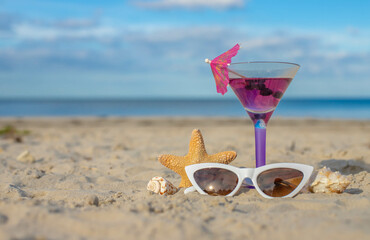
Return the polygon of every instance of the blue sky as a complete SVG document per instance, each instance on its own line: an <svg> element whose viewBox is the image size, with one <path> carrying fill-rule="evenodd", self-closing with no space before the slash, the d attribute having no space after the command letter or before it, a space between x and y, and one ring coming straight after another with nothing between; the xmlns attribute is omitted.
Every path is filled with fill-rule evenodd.
<svg viewBox="0 0 370 240"><path fill-rule="evenodd" d="M297 62L302 66L287 92L287 97L370 97L370 18L367 11L370 7L370 1L334 1L304 0L300 1L248 0L152 0L127 1L29 0L0 0L0 98L66 98L70 97L79 98L168 98L173 97L196 98L222 98L217 93L210 69L204 62L205 58L213 58L240 42L244 43L243 51L235 60L250 61L263 60ZM224 97L235 98L229 91Z"/></svg>

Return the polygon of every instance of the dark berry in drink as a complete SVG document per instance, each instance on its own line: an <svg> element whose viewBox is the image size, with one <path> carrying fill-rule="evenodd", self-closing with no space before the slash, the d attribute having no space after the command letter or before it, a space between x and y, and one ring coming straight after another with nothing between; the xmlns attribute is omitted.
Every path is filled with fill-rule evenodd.
<svg viewBox="0 0 370 240"><path fill-rule="evenodd" d="M268 88L265 88L260 91L260 95L264 96L268 96L272 94L274 92L272 90Z"/></svg>
<svg viewBox="0 0 370 240"><path fill-rule="evenodd" d="M257 89L260 90L266 89L266 87L264 83L260 82L259 84L258 82Z"/></svg>
<svg viewBox="0 0 370 240"><path fill-rule="evenodd" d="M253 88L252 84L250 83L246 85L245 88L247 90L252 90Z"/></svg>
<svg viewBox="0 0 370 240"><path fill-rule="evenodd" d="M283 92L279 91L277 91L273 93L273 97L276 98L280 99L283 95Z"/></svg>
<svg viewBox="0 0 370 240"><path fill-rule="evenodd" d="M254 82L251 82L251 88L254 89L258 89L258 83L256 81L252 81Z"/></svg>

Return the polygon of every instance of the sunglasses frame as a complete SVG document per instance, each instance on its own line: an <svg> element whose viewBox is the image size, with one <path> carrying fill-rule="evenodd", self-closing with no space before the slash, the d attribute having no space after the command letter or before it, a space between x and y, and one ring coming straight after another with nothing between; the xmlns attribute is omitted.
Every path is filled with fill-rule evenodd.
<svg viewBox="0 0 370 240"><path fill-rule="evenodd" d="M242 185L243 181L247 178L251 179L253 185L260 195L264 197L269 199L278 198L284 198L293 197L300 192L306 184L310 178L313 171L313 167L308 165L295 163L278 163L265 165L257 168L241 168L229 165L218 163L200 163L186 166L185 169L187 175L195 190L204 195L209 195L202 190L196 182L194 178L194 173L198 170L208 168L219 168L228 170L236 174L238 178L238 183L234 190L226 196L232 196L239 191ZM302 180L298 186L289 194L285 196L281 197L273 197L269 196L262 191L257 184L257 178L259 174L268 170L275 169L277 168L288 168L298 170L302 172L303 176ZM191 188L186 189L184 193L186 194L192 191L192 186Z"/></svg>

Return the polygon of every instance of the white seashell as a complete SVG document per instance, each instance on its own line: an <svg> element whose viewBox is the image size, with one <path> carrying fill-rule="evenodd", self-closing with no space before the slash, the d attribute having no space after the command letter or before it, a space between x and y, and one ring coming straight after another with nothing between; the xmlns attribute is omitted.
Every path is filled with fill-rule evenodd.
<svg viewBox="0 0 370 240"><path fill-rule="evenodd" d="M315 179L309 188L310 191L316 193L341 193L347 188L351 181L351 177L342 175L338 172L332 172L329 168L323 167L323 168L319 170Z"/></svg>
<svg viewBox="0 0 370 240"><path fill-rule="evenodd" d="M34 163L36 160L34 156L32 155L31 154L27 149L26 151L22 152L17 158L17 160L25 163Z"/></svg>
<svg viewBox="0 0 370 240"><path fill-rule="evenodd" d="M153 177L149 182L147 186L147 190L162 195L171 195L177 192L178 190L173 184L164 178L162 177Z"/></svg>

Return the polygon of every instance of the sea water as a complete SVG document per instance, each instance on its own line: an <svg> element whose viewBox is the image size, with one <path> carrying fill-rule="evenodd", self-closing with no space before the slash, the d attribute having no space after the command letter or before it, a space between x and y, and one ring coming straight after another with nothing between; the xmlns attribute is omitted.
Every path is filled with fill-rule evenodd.
<svg viewBox="0 0 370 240"><path fill-rule="evenodd" d="M245 111L231 90L227 95L218 97L215 99L0 99L0 117L11 116L16 117L39 116L147 116L201 116L210 117L214 116L223 117L246 117ZM366 119L370 120L370 98L364 99L321 99L315 98L307 99L295 99L291 98L287 95L280 99L279 105L274 112L274 118L279 117L331 118L352 119Z"/></svg>

